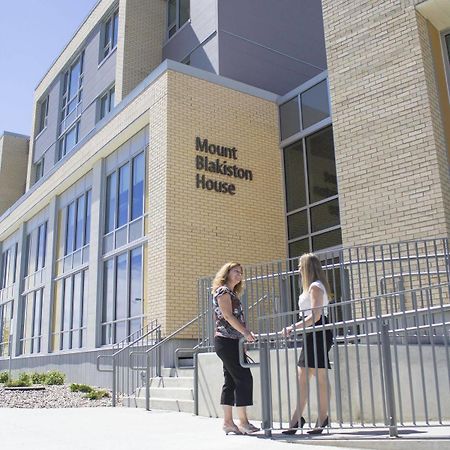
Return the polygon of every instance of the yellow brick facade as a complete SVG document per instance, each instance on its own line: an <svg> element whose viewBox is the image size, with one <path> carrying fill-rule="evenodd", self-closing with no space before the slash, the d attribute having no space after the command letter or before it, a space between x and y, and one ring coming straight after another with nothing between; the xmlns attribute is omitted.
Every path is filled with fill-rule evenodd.
<svg viewBox="0 0 450 450"><path fill-rule="evenodd" d="M399 240L448 235L450 214L447 152L441 118L432 57L425 19L417 13L415 7L418 2L387 0L372 2L349 2L345 0L322 0L335 144L337 171L339 182L340 207L343 245Z"/></svg>
<svg viewBox="0 0 450 450"><path fill-rule="evenodd" d="M29 148L29 139L23 136L18 136L9 134L5 134L0 137L0 216L21 197L25 192L25 182L23 176L26 172Z"/></svg>
<svg viewBox="0 0 450 450"><path fill-rule="evenodd" d="M167 332L171 332L197 315L197 277L213 273L228 260L237 260L244 264L286 257L286 241L282 175L277 118L277 107L275 103L184 74L168 71L167 126L166 144L156 142L150 130L149 197L150 222L156 225L149 232L149 311L155 311ZM237 166L252 170L253 180L249 181L197 170L195 165L197 136L212 143L237 149L237 160L233 161ZM237 186L235 195L207 191L196 187L196 173L211 179L233 183ZM151 112L150 128L154 117Z"/></svg>

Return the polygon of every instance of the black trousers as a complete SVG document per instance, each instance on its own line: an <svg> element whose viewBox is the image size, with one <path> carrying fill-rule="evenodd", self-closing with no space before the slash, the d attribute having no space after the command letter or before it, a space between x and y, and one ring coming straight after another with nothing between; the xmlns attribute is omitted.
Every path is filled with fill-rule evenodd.
<svg viewBox="0 0 450 450"><path fill-rule="evenodd" d="M223 363L224 383L221 396L221 404L232 406L248 406L253 404L253 400L252 396L253 390L253 380L251 372L249 368L245 368L240 365L239 356L239 340L215 336L215 349L216 353Z"/></svg>

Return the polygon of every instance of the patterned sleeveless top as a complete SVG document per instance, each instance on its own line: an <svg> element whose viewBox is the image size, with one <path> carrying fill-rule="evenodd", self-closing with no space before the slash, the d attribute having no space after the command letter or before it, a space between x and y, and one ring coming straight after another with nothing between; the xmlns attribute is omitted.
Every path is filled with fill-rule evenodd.
<svg viewBox="0 0 450 450"><path fill-rule="evenodd" d="M215 317L215 336L223 337L233 339L240 339L243 335L233 327L225 320L218 304L218 298L225 294L229 294L231 298L233 315L245 326L245 322L242 305L236 294L226 286L222 286L217 289L213 295L213 305Z"/></svg>

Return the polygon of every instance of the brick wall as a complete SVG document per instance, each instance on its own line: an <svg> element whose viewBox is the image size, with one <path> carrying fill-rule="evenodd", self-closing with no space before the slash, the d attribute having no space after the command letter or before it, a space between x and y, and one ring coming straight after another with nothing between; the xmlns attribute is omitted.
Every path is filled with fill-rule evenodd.
<svg viewBox="0 0 450 450"><path fill-rule="evenodd" d="M372 1L322 0L326 42L340 200L343 241L344 245L444 235L448 235L449 195L447 154L443 137L442 123L439 119L438 103L429 41L424 20L416 13L413 0L384 0Z"/></svg>

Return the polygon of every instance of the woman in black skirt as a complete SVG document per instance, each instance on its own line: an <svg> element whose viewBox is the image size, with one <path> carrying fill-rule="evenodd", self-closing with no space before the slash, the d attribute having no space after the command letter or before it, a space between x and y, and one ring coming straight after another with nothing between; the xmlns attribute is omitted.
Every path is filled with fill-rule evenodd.
<svg viewBox="0 0 450 450"><path fill-rule="evenodd" d="M283 329L283 334L287 337L296 330L298 334L304 336L303 346L298 363L298 374L300 393L296 408L290 421L289 429L282 433L287 434L295 434L298 428L302 428L306 420L302 416L308 397L308 382L312 375L316 375L319 389L318 404L319 408L316 426L313 430L308 431L309 434L320 434L328 424L328 409L330 388L328 380L327 370L331 369L328 354L333 342L333 335L331 330L324 330L323 325L328 324L327 313L327 306L329 302L330 288L318 257L312 253L301 255L299 263L299 269L303 291L299 298L300 320L292 325ZM304 328L314 326L316 330L303 333Z"/></svg>
<svg viewBox="0 0 450 450"><path fill-rule="evenodd" d="M248 421L246 407L252 404L253 379L249 368L242 367L239 358L239 340L243 335L248 342L255 342L255 336L246 327L241 303L238 296L243 291L242 268L239 263L231 262L224 265L218 272L213 281L213 304L215 316L215 351L223 363L224 384L222 389L221 402L224 412L224 420L223 429L225 433L249 434L260 430ZM233 422L232 406L237 407L240 422L239 427Z"/></svg>

